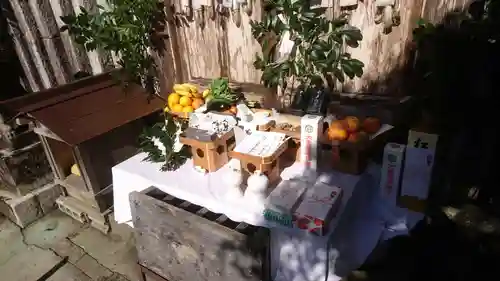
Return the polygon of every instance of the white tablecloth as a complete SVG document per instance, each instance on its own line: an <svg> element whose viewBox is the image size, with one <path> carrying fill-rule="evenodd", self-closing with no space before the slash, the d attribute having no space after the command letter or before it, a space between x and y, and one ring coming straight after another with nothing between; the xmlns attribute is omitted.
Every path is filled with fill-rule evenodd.
<svg viewBox="0 0 500 281"><path fill-rule="evenodd" d="M191 160L174 172L161 172L159 164L144 162L145 154L139 154L112 168L115 220L119 223L127 223L133 227L128 196L132 191L140 191L153 186L176 197L206 208L213 212L224 214L233 221L242 221L254 225L271 228L271 268L275 281L334 281L347 272L361 265L383 235L388 237L398 234L406 234L405 229L392 230L389 226L404 221L408 216L406 211L395 208L387 208L377 200L377 192L380 169L374 165L362 176L348 175L332 171L320 175L321 180L338 186L344 190L342 204L337 216L331 224L330 233L323 237L271 224L263 219L262 214L253 210L243 202L228 201L224 198L228 188L224 183L223 176L228 167L223 167L216 172L205 175L195 171ZM282 173L282 178L287 179L301 174L302 166L297 162Z"/></svg>

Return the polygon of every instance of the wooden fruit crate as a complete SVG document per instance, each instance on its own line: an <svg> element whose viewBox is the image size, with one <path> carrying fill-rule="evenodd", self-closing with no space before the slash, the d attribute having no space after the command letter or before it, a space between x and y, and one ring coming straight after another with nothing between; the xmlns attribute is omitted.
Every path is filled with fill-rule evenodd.
<svg viewBox="0 0 500 281"><path fill-rule="evenodd" d="M225 216L211 212L204 208L174 197L152 187L141 192L134 192L130 194L130 200L138 254L138 264L156 274L148 274L152 277L157 274L166 280L185 281L266 281L270 280L270 255L269 248L270 238L268 229L232 221ZM152 278L146 280L161 280Z"/></svg>

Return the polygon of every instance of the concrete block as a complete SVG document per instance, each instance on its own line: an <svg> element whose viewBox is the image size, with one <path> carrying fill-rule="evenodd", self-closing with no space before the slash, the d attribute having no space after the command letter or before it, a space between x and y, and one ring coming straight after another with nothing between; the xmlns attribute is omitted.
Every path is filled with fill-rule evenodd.
<svg viewBox="0 0 500 281"><path fill-rule="evenodd" d="M26 195L14 198L8 198L0 201L0 212L10 219L15 223L22 228L26 227L31 223L40 218L45 214L57 209L56 200L62 193L61 186L54 184L48 184Z"/></svg>
<svg viewBox="0 0 500 281"><path fill-rule="evenodd" d="M62 188L60 185L54 184L49 184L39 189L38 189L33 192L37 198L40 205L42 212L46 214L53 210L57 209L56 199L60 196L62 195Z"/></svg>
<svg viewBox="0 0 500 281"><path fill-rule="evenodd" d="M43 216L43 212L38 202L37 197L33 194L27 194L27 195L17 198L0 201L0 213L4 214L7 217L20 227L23 228L27 227L28 225Z"/></svg>

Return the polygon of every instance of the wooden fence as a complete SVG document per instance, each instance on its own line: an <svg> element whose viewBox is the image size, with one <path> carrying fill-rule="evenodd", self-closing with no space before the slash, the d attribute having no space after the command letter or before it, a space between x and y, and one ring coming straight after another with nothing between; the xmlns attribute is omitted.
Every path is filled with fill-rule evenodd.
<svg viewBox="0 0 500 281"><path fill-rule="evenodd" d="M260 51L258 44L252 37L249 19L259 20L262 14L261 1L255 0L250 16L243 9L224 15L216 13L213 19L206 17L201 20L188 21L181 25L168 24L170 37L167 41L167 51L162 63L166 85L176 81L184 81L194 77L212 78L219 76L228 76L232 81L255 83L259 83L260 74L252 65L255 53ZM58 32L62 23L58 17L71 13L77 13L80 4L91 10L106 0L9 0L11 8L9 26L30 90L35 91L51 87L69 82L75 72L82 70L96 74L113 66L110 56L103 52L86 52L71 40L67 34ZM364 37L359 48L351 50L352 55L365 63L364 76L344 84L344 90L353 91L382 91L393 84L397 84L402 74L395 71L408 63L410 52L408 48L412 38L412 30L420 17L437 23L451 10L463 10L470 0L395 0L400 11L401 23L388 34L384 34L382 26L375 24L375 0L358 1L357 7L351 11L351 24L361 29ZM322 0L321 5L329 7L327 16L331 16L340 12L338 0ZM181 5L182 0L164 0L167 5ZM241 24L237 27L234 14L240 14Z"/></svg>

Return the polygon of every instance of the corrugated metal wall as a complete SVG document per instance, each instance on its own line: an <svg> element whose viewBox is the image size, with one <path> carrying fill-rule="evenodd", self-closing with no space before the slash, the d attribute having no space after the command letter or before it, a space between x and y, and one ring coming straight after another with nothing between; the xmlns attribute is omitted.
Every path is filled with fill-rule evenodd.
<svg viewBox="0 0 500 281"><path fill-rule="evenodd" d="M38 91L70 82L74 73L81 71L96 74L112 67L111 55L102 52L87 52L80 46L74 42L66 32L61 33L59 29L63 24L59 16L78 13L80 5L91 11L96 9L96 4L103 4L104 0L0 0L8 1L10 5L5 5L10 31L20 62L25 74L25 82L27 90Z"/></svg>

